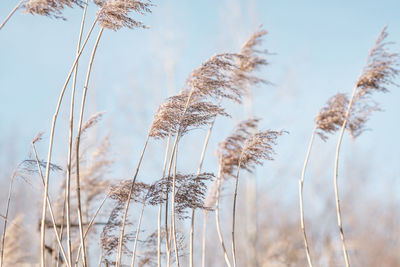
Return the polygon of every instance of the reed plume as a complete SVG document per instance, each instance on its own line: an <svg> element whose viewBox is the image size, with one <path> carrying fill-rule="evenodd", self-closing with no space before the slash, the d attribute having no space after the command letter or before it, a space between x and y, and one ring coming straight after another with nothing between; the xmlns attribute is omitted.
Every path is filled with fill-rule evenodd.
<svg viewBox="0 0 400 267"><path fill-rule="evenodd" d="M84 3L80 0L26 0L23 6L25 12L33 15L37 15L46 16L52 18L61 19L65 20L65 18L62 14L62 11L67 7L71 8L75 6L82 7Z"/></svg>
<svg viewBox="0 0 400 267"><path fill-rule="evenodd" d="M273 156L275 153L272 146L276 145L276 139L285 132L281 131L265 130L267 131L260 131L250 135L245 141L241 149L239 160L238 160L235 184L235 191L233 199L232 224L232 249L233 265L236 266L235 226L236 214L236 206L238 186L239 176L239 172L241 169L246 170L250 172L253 171L256 165L262 165L264 160L273 160ZM238 141L241 142L239 137Z"/></svg>
<svg viewBox="0 0 400 267"><path fill-rule="evenodd" d="M341 128L337 144L336 151L334 173L334 183L338 224L339 231L342 243L342 247L346 266L350 266L343 228L338 189L338 171L339 155L344 132L348 126L351 131L352 136L357 137L363 132L365 123L368 119L371 112L378 109L371 101L370 96L375 92L388 92L388 86L396 84L393 81L399 74L398 66L400 62L400 58L398 53L392 53L388 48L389 43L385 41L388 35L386 31L386 27L384 27L377 39L367 58L366 63L353 89L352 95L349 101Z"/></svg>
<svg viewBox="0 0 400 267"><path fill-rule="evenodd" d="M150 1L128 0L95 0L95 4L99 6L100 8L97 13L98 21L102 27L116 31L122 28L122 27L126 27L131 29L136 28L148 28L143 23L137 20L130 17L129 14L133 12L143 15L147 13L151 13L150 7L152 6Z"/></svg>

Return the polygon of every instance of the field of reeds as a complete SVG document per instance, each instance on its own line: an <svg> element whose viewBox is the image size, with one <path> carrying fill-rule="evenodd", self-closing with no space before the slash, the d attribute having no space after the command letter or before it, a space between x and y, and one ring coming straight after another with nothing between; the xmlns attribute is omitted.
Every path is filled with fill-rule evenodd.
<svg viewBox="0 0 400 267"><path fill-rule="evenodd" d="M400 266L399 165L400 161L398 137L400 133L399 104L400 45L396 42L399 31L390 24L361 29L369 38L358 38L356 33L336 44L337 50L313 50L313 44L300 56L295 43L274 42L274 27L257 21L254 25L238 20L238 10L248 8L248 18L257 19L256 1L226 1L222 18L226 27L217 32L212 24L212 0L205 8L193 3L195 12L179 18L190 4L144 0L22 0L0 10L0 81L1 115L0 266L191 266L310 266ZM292 49L291 68L282 74L273 68L282 68L280 54ZM296 31L304 30L302 40L324 46L319 37L299 27ZM173 32L186 23L191 34L181 34L176 42ZM211 39L229 32L235 41ZM318 60L307 63L307 53L317 55ZM170 25L175 16L181 25ZM318 64L311 72L306 69Z"/></svg>

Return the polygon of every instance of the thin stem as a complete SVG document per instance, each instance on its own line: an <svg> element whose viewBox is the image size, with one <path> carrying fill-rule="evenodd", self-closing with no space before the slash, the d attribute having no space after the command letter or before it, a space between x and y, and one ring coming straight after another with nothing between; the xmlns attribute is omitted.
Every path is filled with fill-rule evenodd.
<svg viewBox="0 0 400 267"><path fill-rule="evenodd" d="M86 79L83 91L82 101L81 106L79 122L78 131L76 139L76 163L75 161L76 167L76 184L77 206L78 216L79 230L81 242L82 250L82 256L83 266L86 267L87 265L87 257L84 236L84 232L82 224L82 214L81 199L80 184L79 153L81 135L83 120L84 110L85 106L88 87L91 72L94 59L97 49L100 40L104 29L104 27L101 27L93 49L89 63Z"/></svg>
<svg viewBox="0 0 400 267"><path fill-rule="evenodd" d="M1 24L0 27L0 31L8 21L17 10L25 1L26 0L21 0L14 8L6 18Z"/></svg>
<svg viewBox="0 0 400 267"><path fill-rule="evenodd" d="M58 115L66 88L68 84L77 63L80 57L95 26L97 22L97 17L93 23L90 29L79 53L76 57L65 82L60 94L55 113L54 113L52 121L50 136L47 161L45 176L45 187L43 197L42 215L41 224L41 267L45 267L45 221L46 213L47 209L46 200L48 193L49 182L50 174L50 164L52 156L52 152L54 137L55 127Z"/></svg>
<svg viewBox="0 0 400 267"><path fill-rule="evenodd" d="M95 212L95 213L90 221L86 230L85 231L84 235L84 239L86 239L87 235L89 232L94 223L95 219L103 206L105 202L109 196L108 193L103 199L101 203ZM80 244L80 248L78 250L77 257L75 261L76 266L77 265L80 257L80 253L82 249L82 244Z"/></svg>
<svg viewBox="0 0 400 267"><path fill-rule="evenodd" d="M122 254L122 250L124 233L127 217L128 212L131 198L136 180L146 149L150 138L150 134L148 134L138 163L133 179L131 188L130 189L126 203L125 209L123 217L121 230L119 240L117 256L116 267L119 267L121 263Z"/></svg>
<svg viewBox="0 0 400 267"><path fill-rule="evenodd" d="M216 226L219 239L221 245L223 250L224 256L225 261L228 267L230 267L232 266L229 259L225 245L223 238L220 224L219 211L220 194L221 186L221 170L220 170L218 175L216 179L217 179L217 184L216 201L215 205L216 205L215 211L216 221Z"/></svg>
<svg viewBox="0 0 400 267"><path fill-rule="evenodd" d="M54 232L56 237L57 243L61 251L62 256L63 256L67 266L71 266L71 265L67 260L67 256L66 254L57 230L57 226L53 210L49 196L47 194L47 198L46 200L49 207L49 211L52 222ZM31 143L34 153L36 162L42 182L43 186L45 185L44 177L41 166L40 165L39 159L35 144ZM57 254L58 256L58 251ZM58 258L57 261L58 263Z"/></svg>
<svg viewBox="0 0 400 267"><path fill-rule="evenodd" d="M4 250L6 233L7 229L8 216L10 203L11 199L11 196L13 188L14 179L16 175L16 171L14 171L10 181L10 183L7 201L6 209L4 217L5 218L4 223L1 243L1 250L0 263L0 267L4 266L3 265Z"/></svg>
<svg viewBox="0 0 400 267"><path fill-rule="evenodd" d="M205 154L209 141L214 124L216 119L216 115L215 115L211 123L204 141L199 164L197 172L197 176L201 173L203 162L204 162ZM194 232L195 214L195 210L193 207L191 217L190 243L190 267L194 266L193 262L194 246ZM223 98L220 98L218 104L219 105L222 99Z"/></svg>
<svg viewBox="0 0 400 267"><path fill-rule="evenodd" d="M190 103L194 90L193 88L189 93L187 101L184 108L182 116L180 120L175 138L172 149L168 168L168 172L167 179L169 179L171 173L172 165L176 148L178 143L179 138L182 124L183 121ZM168 192L167 190L166 203L165 226L167 230L168 205ZM174 203L174 199L175 197L173 196L172 206L171 208L173 209L172 213L174 213L174 208L175 210ZM167 258L168 264L170 267L170 263L169 254ZM174 184L175 178L176 178L174 174L173 181L173 187L175 187L175 182ZM168 236L166 233L166 238L167 246L169 246L168 243ZM179 265L179 262L176 263ZM172 219L175 220L175 218Z"/></svg>
<svg viewBox="0 0 400 267"><path fill-rule="evenodd" d="M314 139L316 130L316 126L312 132L311 138L308 147L307 152L302 171L301 178L299 182L299 193L300 213L300 219L304 242L307 258L308 263L309 267L313 267L312 262L306 232L304 216L303 201L303 187L305 175L306 170Z"/></svg>
<svg viewBox="0 0 400 267"><path fill-rule="evenodd" d="M161 228L162 208L162 204L160 201L158 212L158 246L157 255L158 263L158 267L161 267ZM163 179L165 176L166 166L168 158L169 146L170 144L171 134L169 134L168 137L166 145L164 160L163 164L162 177ZM161 195L162 198L161 199L164 197Z"/></svg>
<svg viewBox="0 0 400 267"><path fill-rule="evenodd" d="M208 210L204 210L204 217L203 226L202 243L202 267L205 267L206 253L206 242L207 224L208 214Z"/></svg>
<svg viewBox="0 0 400 267"><path fill-rule="evenodd" d="M235 185L235 189L233 201L232 221L232 251L233 263L234 267L236 267L236 251L235 234L236 208L237 197L238 187L239 175L241 164L241 160L242 156L241 156L238 164L236 178ZM243 150L242 153L243 155Z"/></svg>
<svg viewBox="0 0 400 267"><path fill-rule="evenodd" d="M131 264L131 267L135 267L134 266L136 255L136 250L139 236L140 230L141 225L144 211L146 203L146 198L143 203L140 215L136 232L135 237L133 252ZM147 196L146 197L147 199Z"/></svg>
<svg viewBox="0 0 400 267"><path fill-rule="evenodd" d="M70 109L70 114L69 123L70 121L69 130L69 135L68 154L67 171L66 186L65 191L66 189L66 217L67 235L68 259L71 266L72 263L72 251L71 238L70 203L70 196L71 174L72 155L73 133L74 108L77 75L78 71L78 67L79 61L77 61L76 66L74 71L72 87ZM85 21L87 8L88 4L88 0L86 0L83 12L81 24L78 41L76 54L78 55L80 50Z"/></svg>
<svg viewBox="0 0 400 267"><path fill-rule="evenodd" d="M176 146L175 153L174 169L173 176L172 196L171 203L171 224L173 233L173 237L175 252L176 263L178 267L180 266L179 261L179 253L177 243L176 233L175 218L175 198L176 184L177 164L177 160L178 150L178 146Z"/></svg>
<svg viewBox="0 0 400 267"><path fill-rule="evenodd" d="M346 243L345 244L345 239L342 222L341 210L339 197L338 186L338 171L339 157L341 145L348 118L350 114L351 109L357 89L357 83L353 89L352 95L348 105L347 109L339 136L338 142L337 144L335 157L334 174L334 184L335 194L336 208L338 224L339 231L341 239L342 246L346 267L350 267Z"/></svg>
<svg viewBox="0 0 400 267"><path fill-rule="evenodd" d="M162 210L162 206L160 202L158 209L158 226L157 246L157 266L160 267L161 267L161 226Z"/></svg>

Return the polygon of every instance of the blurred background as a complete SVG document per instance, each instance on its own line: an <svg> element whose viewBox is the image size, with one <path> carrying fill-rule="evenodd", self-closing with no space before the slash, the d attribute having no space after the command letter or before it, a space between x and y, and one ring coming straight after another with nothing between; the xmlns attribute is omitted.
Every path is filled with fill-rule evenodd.
<svg viewBox="0 0 400 267"><path fill-rule="evenodd" d="M284 129L290 133L278 139L275 161L268 162L251 175L244 174L240 182L238 220L238 255L240 266L307 266L299 223L298 198L298 182L316 114L329 97L338 92L350 94L368 54L382 28L388 25L389 41L395 42L391 50L400 51L400 1L395 1L265 1L259 0L153 1L152 14L137 18L143 21L150 29L121 30L117 32L106 30L98 49L90 83L86 119L97 112L105 111L103 118L88 134L85 143L89 151L94 150L106 136L110 143L106 156L114 163L103 173L104 179L117 180L132 177L155 111L166 98L177 93L192 70L216 53L240 51L241 46L260 25L268 31L262 47L268 50L268 65L259 75L272 84L253 87L243 106L226 105L232 118L217 118L203 170L217 173L217 162L214 154L217 144L228 135L236 123L250 116L260 117L262 129ZM30 142L38 132L44 131L44 140L37 146L40 158L46 159L50 125L61 88L74 59L81 17L81 9L65 9L66 21L25 14L19 10L0 32L0 202L2 211L5 205L10 177L20 162L32 157ZM374 113L367 125L369 130L353 141L346 133L340 160L339 182L343 208L344 230L348 240L351 260L354 266L400 266L399 214L400 194L400 119L400 89L392 85L388 94L373 95L384 111ZM343 266L341 247L337 226L333 186L333 167L337 138L335 134L326 143L318 138L313 149L304 187L305 213L312 254L317 266ZM38 177L16 180L17 187L11 207L11 217L24 212L26 228L38 226L40 182ZM183 173L196 171L206 128L193 131L181 141L178 167ZM66 167L70 89L68 90L57 125L53 163ZM164 151L164 142L152 142L139 175L141 181L150 182L160 178ZM230 226L231 197L234 182L224 184L222 199L222 216ZM209 242L207 266L224 266L223 257L218 242ZM94 38L92 38L79 64L78 103ZM16 4L16 0L2 0L0 4L0 20L4 19ZM153 227L156 210L149 209L144 218L145 232ZM51 193L56 199L63 175L58 174L51 183ZM180 221L180 227L186 237L190 226L187 221ZM209 240L215 238L214 219L210 219ZM88 22L94 18L97 7L89 5ZM196 223L200 229L203 219L200 212ZM200 260L200 243L195 259ZM98 245L98 237L94 235L92 241ZM229 241L228 227L223 231ZM132 210L133 221L138 218ZM104 219L110 214L104 211ZM201 230L195 236L200 239Z"/></svg>

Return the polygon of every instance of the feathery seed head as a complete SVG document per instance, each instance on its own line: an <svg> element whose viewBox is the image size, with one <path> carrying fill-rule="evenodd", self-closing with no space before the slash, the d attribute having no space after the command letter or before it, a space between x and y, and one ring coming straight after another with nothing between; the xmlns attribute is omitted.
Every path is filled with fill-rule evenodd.
<svg viewBox="0 0 400 267"><path fill-rule="evenodd" d="M260 131L248 137L245 142L242 151L240 158L240 168L246 170L250 172L254 169L256 165L262 165L264 160L273 160L273 156L275 153L273 146L276 145L276 139L281 135L288 132L282 131L265 130L267 131Z"/></svg>
<svg viewBox="0 0 400 267"><path fill-rule="evenodd" d="M82 1L80 0L27 0L24 5L25 12L35 15L36 14L53 18L66 20L65 19L62 15L62 11L67 5L67 7L71 7L74 5L78 5L76 6L82 7Z"/></svg>
<svg viewBox="0 0 400 267"><path fill-rule="evenodd" d="M176 191L175 192L175 212L179 215L181 219L186 218L185 211L187 209L206 209L204 203L205 193L207 189L206 182L211 180L214 178L214 174L210 173L202 173L198 175L194 174L183 174L177 173L175 179L176 183L175 184ZM150 205L158 205L165 202L167 194L172 191L173 183L173 177L166 178L165 177L152 184L151 187L148 199Z"/></svg>
<svg viewBox="0 0 400 267"><path fill-rule="evenodd" d="M322 140L326 141L328 138L327 134L331 134L337 131L343 124L346 111L349 101L346 95L341 93L337 93L337 94L330 98L327 102L326 106L323 107L318 114L315 119L316 129L316 133L320 136Z"/></svg>
<svg viewBox="0 0 400 267"><path fill-rule="evenodd" d="M150 132L150 137L161 139L167 137L169 134L176 135L180 124L180 135L183 135L193 128L198 128L209 124L216 115L229 116L221 107L203 99L192 93L192 95L183 120L182 117L184 114L185 108L189 95L189 91L181 91L178 95L170 97L162 104L160 106L154 117Z"/></svg>
<svg viewBox="0 0 400 267"><path fill-rule="evenodd" d="M219 145L216 153L220 163L220 171L223 177L233 177L235 176L234 172L238 165L244 144L246 140L258 127L259 119L255 118L252 118L247 120L243 121L236 126L232 134L222 141Z"/></svg>
<svg viewBox="0 0 400 267"><path fill-rule="evenodd" d="M388 45L393 44L385 41L388 35L386 31L386 27L384 27L377 39L374 46L371 50L367 60L367 64L364 68L362 73L357 83L358 91L356 99L359 99L376 91L381 92L388 92L387 86L392 85L397 85L392 81L400 73L398 68L400 61L400 57L399 53L391 53L388 48Z"/></svg>
<svg viewBox="0 0 400 267"><path fill-rule="evenodd" d="M136 28L147 28L143 23L132 18L128 16L130 12L134 12L143 15L147 13L151 13L150 7L151 5L150 1L132 0L95 0L95 2L100 8L97 13L98 20L101 25L106 28L116 31L122 28L122 27L126 27L131 29Z"/></svg>

